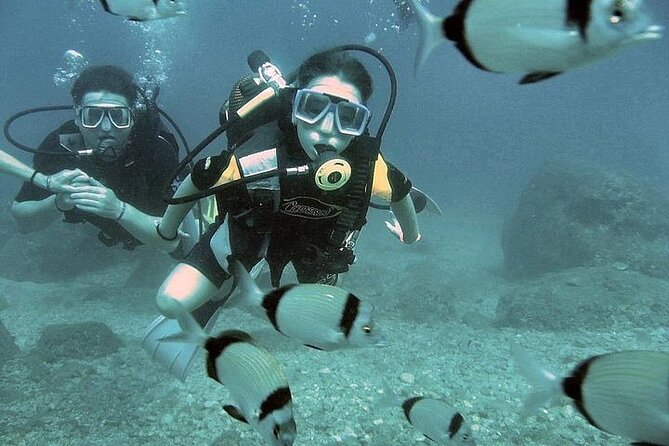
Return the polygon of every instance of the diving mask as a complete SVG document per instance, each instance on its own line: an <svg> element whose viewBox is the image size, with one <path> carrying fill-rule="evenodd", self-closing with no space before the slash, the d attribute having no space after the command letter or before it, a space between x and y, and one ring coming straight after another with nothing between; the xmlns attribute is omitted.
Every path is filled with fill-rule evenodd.
<svg viewBox="0 0 669 446"><path fill-rule="evenodd" d="M77 109L82 126L90 129L97 128L102 122L106 115L112 125L118 129L128 129L132 124L133 120L130 108L125 106L120 106L116 104L100 104L93 106L84 106Z"/></svg>
<svg viewBox="0 0 669 446"><path fill-rule="evenodd" d="M308 124L314 124L322 119L330 112L334 113L334 121L340 133L352 136L359 136L363 134L371 116L369 109L363 105L340 97L327 94L317 91L309 89L301 89L297 91L293 104L293 117Z"/></svg>

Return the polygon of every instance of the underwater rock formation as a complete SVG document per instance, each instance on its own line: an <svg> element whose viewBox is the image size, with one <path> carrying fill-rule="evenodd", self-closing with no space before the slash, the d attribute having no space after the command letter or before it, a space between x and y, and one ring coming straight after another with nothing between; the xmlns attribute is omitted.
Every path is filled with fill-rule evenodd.
<svg viewBox="0 0 669 446"><path fill-rule="evenodd" d="M596 330L613 330L621 324L625 324L642 327L646 330L666 328L669 311L669 282L657 279L635 271L621 270L612 265L601 267L582 267L556 273L550 273L539 279L531 280L521 283L501 297L497 307L495 325L501 327L547 331Z"/></svg>
<svg viewBox="0 0 669 446"><path fill-rule="evenodd" d="M19 349L15 342L14 338L7 329L3 322L0 318L0 366L4 365L4 363L13 358L17 354L19 353Z"/></svg>
<svg viewBox="0 0 669 446"><path fill-rule="evenodd" d="M84 322L69 324L58 324L47 326L43 331L37 343L34 353L45 362L57 362L64 359L87 359L104 357L114 353L123 345L121 341L106 324L99 322Z"/></svg>
<svg viewBox="0 0 669 446"><path fill-rule="evenodd" d="M519 204L513 215L506 221L502 236L502 244L504 255L504 269L508 276L518 278L538 277L546 273L582 266L617 265L621 268L635 270L654 277L669 278L669 200L631 176L606 170L594 165L561 163L543 166L531 179L521 195Z"/></svg>

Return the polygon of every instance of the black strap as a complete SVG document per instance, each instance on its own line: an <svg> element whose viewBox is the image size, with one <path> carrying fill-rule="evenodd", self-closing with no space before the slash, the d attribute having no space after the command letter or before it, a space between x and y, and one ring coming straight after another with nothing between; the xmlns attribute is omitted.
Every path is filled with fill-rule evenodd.
<svg viewBox="0 0 669 446"><path fill-rule="evenodd" d="M347 202L338 219L330 235L327 250L341 249L346 238L351 231L359 230L364 226L371 196L370 180L373 174L374 165L380 150L380 141L368 135L362 135L356 141L355 158L352 162L350 184L347 193Z"/></svg>

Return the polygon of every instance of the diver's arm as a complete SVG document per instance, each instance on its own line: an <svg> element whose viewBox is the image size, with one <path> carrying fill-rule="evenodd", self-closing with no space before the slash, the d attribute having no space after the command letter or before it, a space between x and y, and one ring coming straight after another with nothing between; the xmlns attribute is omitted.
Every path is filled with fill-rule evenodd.
<svg viewBox="0 0 669 446"><path fill-rule="evenodd" d="M61 215L61 211L56 206L56 195L52 195L41 200L20 202L14 201L11 207L11 212L17 224L19 233L25 234L39 231L44 229L48 226Z"/></svg>
<svg viewBox="0 0 669 446"><path fill-rule="evenodd" d="M405 243L410 244L420 239L420 236L417 219L417 215L410 194L405 196L405 197L398 201L390 204L391 209L399 225L401 232L400 240Z"/></svg>
<svg viewBox="0 0 669 446"><path fill-rule="evenodd" d="M153 237L164 242L176 236L175 242L172 242L172 248L169 252L175 249L178 245L178 229L188 213L194 205L196 201L188 202L189 203L169 205L162 218L157 225L152 226ZM174 198L188 196L199 192L198 188L193 184L190 173L181 183L174 194Z"/></svg>
<svg viewBox="0 0 669 446"><path fill-rule="evenodd" d="M32 177L32 182L42 188L46 188L46 176L40 173L36 172L36 170L23 163L14 157L5 152L0 149L0 172L17 177L25 181L30 181Z"/></svg>

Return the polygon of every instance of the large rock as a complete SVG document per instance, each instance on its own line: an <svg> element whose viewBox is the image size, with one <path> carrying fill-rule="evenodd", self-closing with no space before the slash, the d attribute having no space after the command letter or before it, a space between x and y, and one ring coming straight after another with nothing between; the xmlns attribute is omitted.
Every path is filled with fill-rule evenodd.
<svg viewBox="0 0 669 446"><path fill-rule="evenodd" d="M665 278L669 277L669 201L637 179L624 174L607 171L592 165L570 164L555 164L543 167L531 180L522 194L517 210L505 223L502 239L505 272L512 277L536 277L546 273L581 266L605 265L618 262L630 268L652 276Z"/></svg>
<svg viewBox="0 0 669 446"><path fill-rule="evenodd" d="M37 356L46 362L55 362L65 359L87 359L104 357L114 353L122 346L122 342L112 331L109 327L100 322L85 322L70 324L59 324L47 326L38 340L35 352Z"/></svg>
<svg viewBox="0 0 669 446"><path fill-rule="evenodd" d="M496 326L545 331L586 330L614 330L617 325L633 325L647 330L666 327L669 319L669 282L651 277L641 273L623 269L619 264L605 267L583 267L557 273L550 273L539 279L525 281L504 295L498 303L495 322Z"/></svg>
<svg viewBox="0 0 669 446"><path fill-rule="evenodd" d="M7 329L4 324L0 318L0 366L4 365L5 362L12 358L18 353L19 353L19 349L15 342L14 338Z"/></svg>

